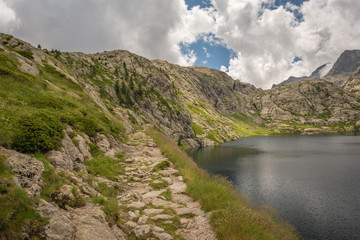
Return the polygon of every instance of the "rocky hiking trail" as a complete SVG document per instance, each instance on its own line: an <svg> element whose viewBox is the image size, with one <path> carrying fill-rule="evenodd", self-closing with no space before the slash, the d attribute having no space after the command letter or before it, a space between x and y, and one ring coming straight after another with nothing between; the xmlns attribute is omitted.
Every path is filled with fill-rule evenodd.
<svg viewBox="0 0 360 240"><path fill-rule="evenodd" d="M212 240L216 238L209 221L210 214L202 211L200 204L186 194L186 185L182 177L167 158L163 156L160 150L153 140L142 131L140 131L129 137L129 142L124 144L100 134L92 140L86 136L75 135L76 142L72 141L67 133L73 131L68 128L62 141L62 147L60 151L52 151L48 153L47 157L57 173L66 175L69 180L68 184L62 185L59 191L48 200L40 199L36 210L49 221L44 230L44 237L55 240L66 239L98 240L109 239L158 239L162 240L181 239L189 239ZM14 174L15 183L25 189L30 197L38 197L45 184L41 177L46 164L33 157L0 147L0 154L7 156L8 162ZM115 159L116 153L122 152L125 157L118 163L119 168L124 169L123 173L117 176L117 182L103 177L93 176L93 181L88 181L90 174L86 169L86 161L93 161L87 143L89 141L95 142L105 155ZM117 221L109 221L105 212L104 207L93 203L94 196L108 199L100 191L103 186L114 187L120 190L115 198L120 210ZM70 205L79 195L86 201L79 206ZM26 235L22 236L26 239Z"/></svg>

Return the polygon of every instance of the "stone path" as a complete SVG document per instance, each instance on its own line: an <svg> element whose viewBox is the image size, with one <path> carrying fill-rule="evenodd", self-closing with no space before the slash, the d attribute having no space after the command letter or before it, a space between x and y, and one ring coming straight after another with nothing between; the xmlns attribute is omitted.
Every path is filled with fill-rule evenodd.
<svg viewBox="0 0 360 240"><path fill-rule="evenodd" d="M155 237L161 240L168 240L176 238L190 239L209 240L216 239L215 235L209 223L209 215L203 212L199 203L195 201L185 193L186 187L182 177L167 158L162 155L160 150L153 142L151 138L142 132L138 132L132 138L133 145L129 145L126 156L126 161L125 174L122 178L123 186L125 193L117 198L119 205L127 206L128 212L127 220L124 224L124 226L134 231L137 237L148 236L152 239ZM153 171L154 167L165 161L169 162L170 166L166 168L155 171Z"/></svg>

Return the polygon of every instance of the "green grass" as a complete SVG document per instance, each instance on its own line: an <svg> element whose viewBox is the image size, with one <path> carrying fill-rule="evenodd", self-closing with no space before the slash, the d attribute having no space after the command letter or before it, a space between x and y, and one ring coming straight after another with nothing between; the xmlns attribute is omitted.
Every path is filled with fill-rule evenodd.
<svg viewBox="0 0 360 240"><path fill-rule="evenodd" d="M120 121L113 116L105 114L93 100L85 93L81 84L77 84L58 71L50 65L38 66L40 72L39 76L34 76L23 73L18 70L19 63L15 57L9 56L0 51L0 132L2 133L0 137L0 145L8 148L13 144L15 136L24 131L21 127L27 124L21 124L21 120L35 116L51 116L53 121L60 122L63 129L69 124L75 129L83 132L90 136L94 136L99 132L108 133L125 140L124 129ZM30 129L30 133L35 131ZM53 84L49 85L47 81ZM23 152L32 152L32 150Z"/></svg>
<svg viewBox="0 0 360 240"><path fill-rule="evenodd" d="M154 167L152 171L155 172L159 170L163 170L169 167L170 166L170 162L168 161L164 161L160 163L159 163L156 165Z"/></svg>
<svg viewBox="0 0 360 240"><path fill-rule="evenodd" d="M285 223L279 220L277 216L263 209L251 207L244 196L240 196L237 191L231 183L222 177L211 175L200 169L197 166L187 154L181 150L166 136L154 128L146 129L146 133L153 137L154 140L165 156L174 163L175 167L179 170L179 174L183 175L187 186L187 192L194 198L200 202L203 209L207 212L214 211L211 217L211 223L214 227L218 239L299 239L292 227Z"/></svg>
<svg viewBox="0 0 360 240"><path fill-rule="evenodd" d="M204 132L202 128L200 126L193 122L191 122L191 126L193 130L196 135L200 135L204 134Z"/></svg>
<svg viewBox="0 0 360 240"><path fill-rule="evenodd" d="M28 197L25 191L15 185L11 171L6 163L6 156L0 154L0 239L21 239L21 231L26 228L28 233L32 239L38 238L43 227L47 222L47 220L41 217L35 210L35 200Z"/></svg>
<svg viewBox="0 0 360 240"><path fill-rule="evenodd" d="M94 154L93 155L93 159L91 160L86 161L85 164L89 173L95 176L104 177L108 179L113 181L117 181L119 175L124 174L124 170L122 166L118 164L122 161L122 158L116 158L116 159L104 156L102 152L100 151L102 153Z"/></svg>

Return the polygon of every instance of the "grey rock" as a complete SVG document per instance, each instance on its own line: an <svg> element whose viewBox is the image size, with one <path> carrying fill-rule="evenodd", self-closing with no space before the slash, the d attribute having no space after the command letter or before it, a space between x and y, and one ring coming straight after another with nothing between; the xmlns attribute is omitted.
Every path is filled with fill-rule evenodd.
<svg viewBox="0 0 360 240"><path fill-rule="evenodd" d="M197 208L178 208L176 209L175 210L177 215L181 215L180 216L189 214L198 215L202 215L203 213L201 209Z"/></svg>
<svg viewBox="0 0 360 240"><path fill-rule="evenodd" d="M26 191L29 196L34 197L39 196L42 189L43 183L41 176L44 169L43 163L39 161L35 158L12 150L8 150L4 148L0 147L0 155L7 155L7 160L14 174L16 180L15 182Z"/></svg>
<svg viewBox="0 0 360 240"><path fill-rule="evenodd" d="M159 214L163 212L165 210L163 209L146 209L142 212L146 215L150 215Z"/></svg>
<svg viewBox="0 0 360 240"><path fill-rule="evenodd" d="M154 216L150 218L152 219L155 220L166 220L171 218L173 216L166 214L161 214L157 215Z"/></svg>
<svg viewBox="0 0 360 240"><path fill-rule="evenodd" d="M184 193L186 190L186 184L182 182L179 182L175 183L169 186L169 187L173 194L174 193Z"/></svg>
<svg viewBox="0 0 360 240"><path fill-rule="evenodd" d="M137 225L138 224L132 221L129 221L124 224L124 225L129 228L135 228Z"/></svg>
<svg viewBox="0 0 360 240"><path fill-rule="evenodd" d="M40 198L38 209L40 215L48 219L49 220L48 224L44 228L44 232L47 239L52 240L73 240L75 236L75 227L73 223L66 217L61 213L60 209Z"/></svg>
<svg viewBox="0 0 360 240"><path fill-rule="evenodd" d="M159 238L159 240L171 240L175 239L169 234L164 232L154 232L152 233L156 236L155 237Z"/></svg>
<svg viewBox="0 0 360 240"><path fill-rule="evenodd" d="M92 204L89 204L84 207L76 209L74 213L74 218L73 216L72 221L76 227L76 231L75 235L76 239L83 240L100 240L104 239L115 240L117 239L105 219L105 215L103 211L102 211L100 207Z"/></svg>
<svg viewBox="0 0 360 240"><path fill-rule="evenodd" d="M140 209L145 207L147 205L143 202L134 202L129 204L128 203L127 208L133 208Z"/></svg>
<svg viewBox="0 0 360 240"><path fill-rule="evenodd" d="M62 146L61 151L54 151L54 150L47 153L47 156L51 162L54 167L57 168L65 170L69 170L71 171L77 168L76 170L82 170L86 171L86 169L84 165L83 166L84 160L84 156L83 156L67 134L65 131L65 135L62 141Z"/></svg>
<svg viewBox="0 0 360 240"><path fill-rule="evenodd" d="M138 221L138 223L139 225L144 224L146 224L148 219L148 216L141 216Z"/></svg>
<svg viewBox="0 0 360 240"><path fill-rule="evenodd" d="M134 231L137 237L140 237L150 233L150 226L148 225L138 225L138 226L134 228Z"/></svg>
<svg viewBox="0 0 360 240"><path fill-rule="evenodd" d="M90 149L88 145L83 137L79 135L76 135L74 139L78 141L78 147L80 151L84 157L84 158L88 160L92 160L92 156L90 152Z"/></svg>

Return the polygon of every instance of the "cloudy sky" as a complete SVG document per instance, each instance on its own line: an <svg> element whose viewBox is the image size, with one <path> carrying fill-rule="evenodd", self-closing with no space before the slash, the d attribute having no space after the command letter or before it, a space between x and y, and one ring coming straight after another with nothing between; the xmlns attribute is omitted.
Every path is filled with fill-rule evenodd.
<svg viewBox="0 0 360 240"><path fill-rule="evenodd" d="M91 53L117 49L125 49L151 59L163 59L176 64L207 66L225 71L235 79L251 83L258 87L269 88L274 83L287 79L290 75L297 76L309 75L314 69L325 63L333 63L345 49L360 49L360 0L179 0L30 0L0 0L0 32L10 33L35 45L40 44L45 48L66 51L79 51Z"/></svg>

